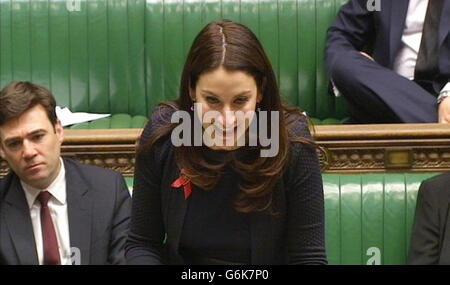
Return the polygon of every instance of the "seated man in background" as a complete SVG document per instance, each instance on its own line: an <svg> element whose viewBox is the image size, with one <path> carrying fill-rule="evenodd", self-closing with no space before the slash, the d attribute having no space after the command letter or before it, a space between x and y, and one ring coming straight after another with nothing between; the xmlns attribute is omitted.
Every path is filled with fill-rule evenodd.
<svg viewBox="0 0 450 285"><path fill-rule="evenodd" d="M412 240L409 254L408 263L420 265L431 264L450 264L450 221L449 217L450 195L450 173L445 173L422 182L418 194L414 226L412 234Z"/></svg>
<svg viewBox="0 0 450 285"><path fill-rule="evenodd" d="M350 104L353 120L359 123L413 123L450 122L450 38L450 1L446 0L379 0L375 1L361 0L351 0L342 7L334 23L328 32L326 55L327 70L333 84ZM372 7L371 2L379 4Z"/></svg>
<svg viewBox="0 0 450 285"><path fill-rule="evenodd" d="M0 92L0 156L8 162L12 171L0 184L0 264L43 264L47 265L68 264L124 264L124 246L129 226L130 198L124 179L121 174L98 167L83 165L72 160L60 157L60 151L64 136L63 128L55 113L56 102L50 92L44 88L27 82L9 84Z"/></svg>

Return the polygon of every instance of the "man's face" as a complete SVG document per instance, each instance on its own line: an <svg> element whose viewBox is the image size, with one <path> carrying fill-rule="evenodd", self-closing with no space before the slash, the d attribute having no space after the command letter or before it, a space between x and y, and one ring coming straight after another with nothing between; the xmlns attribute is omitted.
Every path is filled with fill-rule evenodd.
<svg viewBox="0 0 450 285"><path fill-rule="evenodd" d="M12 119L8 121L0 127L0 154L2 158L6 160L11 168L19 177L24 182L36 188L43 189L47 188L53 181L56 177L60 168L60 148L64 138L63 128L60 122L53 126L47 116L45 109L40 104L23 113L20 117Z"/></svg>

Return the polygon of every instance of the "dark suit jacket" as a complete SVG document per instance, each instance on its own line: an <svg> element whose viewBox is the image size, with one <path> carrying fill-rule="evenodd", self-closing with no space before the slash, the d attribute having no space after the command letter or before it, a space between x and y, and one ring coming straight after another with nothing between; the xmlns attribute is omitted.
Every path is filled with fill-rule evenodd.
<svg viewBox="0 0 450 285"><path fill-rule="evenodd" d="M450 173L446 173L427 180L422 183L418 194L415 221L412 235L412 239L408 263L411 264L450 264L450 213L449 209L450 205Z"/></svg>
<svg viewBox="0 0 450 285"><path fill-rule="evenodd" d="M387 68L392 69L394 62L396 56L401 47L401 40L408 8L409 0L380 0L381 11L369 11L366 5L368 0L353 0L343 6L337 18L329 31L327 45L327 66L330 73L336 63L343 64L347 62L353 62L346 59L350 56L349 53L357 51L361 51L368 47L372 50L372 55L376 62ZM450 1L445 0L440 23L438 39L439 43L439 64L440 74L436 75L433 85L436 95L450 79Z"/></svg>
<svg viewBox="0 0 450 285"><path fill-rule="evenodd" d="M68 159L63 159L66 172L66 184L70 240L70 246L80 248L81 258L81 264L124 264L124 244L128 233L130 209L130 196L123 177L119 173L97 167L84 165ZM38 265L38 260L31 219L24 191L17 176L12 172L6 177L1 186L2 199L0 205L0 264L24 264Z"/></svg>

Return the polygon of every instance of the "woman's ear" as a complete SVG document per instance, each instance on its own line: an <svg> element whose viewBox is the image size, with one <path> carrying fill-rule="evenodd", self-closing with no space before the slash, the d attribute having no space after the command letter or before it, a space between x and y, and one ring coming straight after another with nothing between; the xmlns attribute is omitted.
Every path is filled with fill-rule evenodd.
<svg viewBox="0 0 450 285"><path fill-rule="evenodd" d="M192 101L194 102L196 101L195 90L193 90L193 89L189 87L189 95Z"/></svg>
<svg viewBox="0 0 450 285"><path fill-rule="evenodd" d="M258 89L257 102L259 103L261 102L263 98L263 94L266 88L267 82L267 80L265 76L264 76L261 83L261 87L259 91Z"/></svg>
<svg viewBox="0 0 450 285"><path fill-rule="evenodd" d="M3 148L0 144L0 157L3 159L5 159L5 155L3 149Z"/></svg>
<svg viewBox="0 0 450 285"><path fill-rule="evenodd" d="M260 92L258 92L257 96L256 101L258 104L262 101L263 97L262 93Z"/></svg>

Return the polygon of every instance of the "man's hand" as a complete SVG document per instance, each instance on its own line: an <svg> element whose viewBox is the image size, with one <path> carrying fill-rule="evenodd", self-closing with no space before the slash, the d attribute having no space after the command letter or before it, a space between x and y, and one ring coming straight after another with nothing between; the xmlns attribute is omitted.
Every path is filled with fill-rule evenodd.
<svg viewBox="0 0 450 285"><path fill-rule="evenodd" d="M446 97L439 105L438 112L439 119L439 123L450 123L450 97Z"/></svg>
<svg viewBox="0 0 450 285"><path fill-rule="evenodd" d="M361 54L366 57L373 61L375 61L371 56L364 52L360 51L360 55Z"/></svg>

